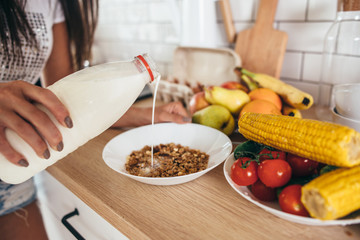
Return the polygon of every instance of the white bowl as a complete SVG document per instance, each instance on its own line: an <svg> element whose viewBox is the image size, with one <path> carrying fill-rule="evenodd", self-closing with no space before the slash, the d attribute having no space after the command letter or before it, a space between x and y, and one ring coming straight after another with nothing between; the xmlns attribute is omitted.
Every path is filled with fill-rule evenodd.
<svg viewBox="0 0 360 240"><path fill-rule="evenodd" d="M353 119L349 118L343 116L338 113L336 108L332 109L332 116L333 122L338 124L347 126L354 129L359 132L360 132L360 121L358 120Z"/></svg>
<svg viewBox="0 0 360 240"><path fill-rule="evenodd" d="M334 86L333 89L333 96L335 105L335 109L336 107L338 113L345 117L353 119L360 120L360 109L359 105L360 101L360 83L351 83L347 84L339 84Z"/></svg>
<svg viewBox="0 0 360 240"><path fill-rule="evenodd" d="M228 136L216 129L198 124L192 124L160 123L162 124L149 125L136 128L127 131L115 137L105 145L103 152L103 159L108 166L119 173L123 175L144 183L155 185L173 185L188 182L197 178L221 164L230 154L232 150L232 143ZM206 153L210 156L207 169L203 170L199 172L181 176L171 177L142 177L129 174L125 168L126 158L132 151L141 149L146 145L150 145L166 144L171 143L180 144Z"/></svg>

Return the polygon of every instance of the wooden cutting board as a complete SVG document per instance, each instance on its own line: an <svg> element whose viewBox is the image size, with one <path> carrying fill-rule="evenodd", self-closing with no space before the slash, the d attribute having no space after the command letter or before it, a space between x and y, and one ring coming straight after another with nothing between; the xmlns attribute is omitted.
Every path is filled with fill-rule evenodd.
<svg viewBox="0 0 360 240"><path fill-rule="evenodd" d="M242 31L236 34L233 22L229 0L220 0L220 6L223 17L228 40L231 43L235 42L235 52L237 52L241 58L242 62L242 67L253 72L264 73L279 78L281 71L288 38L286 33L273 28L273 23L277 7L278 0L261 0L259 5L257 17L256 21L253 27Z"/></svg>

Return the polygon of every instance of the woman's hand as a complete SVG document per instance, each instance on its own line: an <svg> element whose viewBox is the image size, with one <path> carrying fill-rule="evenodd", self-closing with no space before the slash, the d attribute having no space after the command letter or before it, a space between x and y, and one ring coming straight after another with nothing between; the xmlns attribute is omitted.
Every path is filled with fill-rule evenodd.
<svg viewBox="0 0 360 240"><path fill-rule="evenodd" d="M184 107L181 102L173 102L156 107L155 110L154 122L157 123L165 122L186 123L192 122L190 117L189 117L188 113ZM144 108L135 107L131 107L113 126L114 127L134 127L151 124L152 120L152 107Z"/></svg>
<svg viewBox="0 0 360 240"><path fill-rule="evenodd" d="M183 123L187 123L191 121L191 119L188 114L181 102L172 102L167 104L166 104L155 108L155 115L154 119L155 123L168 122ZM153 107L149 108L152 112L152 108Z"/></svg>
<svg viewBox="0 0 360 240"><path fill-rule="evenodd" d="M0 152L12 163L25 167L29 164L27 160L10 145L6 138L5 131L6 128L12 129L16 133L33 148L37 155L42 158L48 159L50 155L46 142L55 150L60 151L63 149L62 135L55 125L46 114L35 106L34 103L39 103L46 107L54 116L60 124L68 128L72 128L72 121L66 108L54 94L50 90L35 86L29 83L22 81L15 81L7 83L0 83Z"/></svg>

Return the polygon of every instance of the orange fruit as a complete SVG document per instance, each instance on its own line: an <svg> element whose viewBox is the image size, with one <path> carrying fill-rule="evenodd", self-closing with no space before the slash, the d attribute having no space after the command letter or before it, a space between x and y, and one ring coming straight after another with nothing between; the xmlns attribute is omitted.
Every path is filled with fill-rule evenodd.
<svg viewBox="0 0 360 240"><path fill-rule="evenodd" d="M249 96L251 100L255 100L259 99L266 100L272 103L280 110L282 109L282 103L281 99L278 94L273 91L273 90L266 88L257 88L248 93Z"/></svg>
<svg viewBox="0 0 360 240"><path fill-rule="evenodd" d="M246 112L252 112L257 113L268 114L281 115L281 113L277 106L271 102L267 101L268 100L257 99L252 101L251 101L245 105L242 109L240 113L239 118Z"/></svg>

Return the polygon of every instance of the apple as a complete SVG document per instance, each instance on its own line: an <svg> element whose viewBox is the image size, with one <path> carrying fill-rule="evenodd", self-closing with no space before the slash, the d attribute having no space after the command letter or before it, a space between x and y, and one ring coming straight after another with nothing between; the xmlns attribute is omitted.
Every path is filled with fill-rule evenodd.
<svg viewBox="0 0 360 240"><path fill-rule="evenodd" d="M245 91L247 94L248 90L245 86L240 83L236 81L229 81L222 83L220 86L227 89L239 89Z"/></svg>
<svg viewBox="0 0 360 240"><path fill-rule="evenodd" d="M190 100L189 105L190 113L192 114L210 105L206 99L205 97L205 93L204 91L200 91L202 92L195 93Z"/></svg>
<svg viewBox="0 0 360 240"><path fill-rule="evenodd" d="M192 117L192 122L211 127L216 129L222 132L227 135L231 135L234 131L235 127L235 122L234 118L231 113L228 109L220 105L210 105L194 113Z"/></svg>

